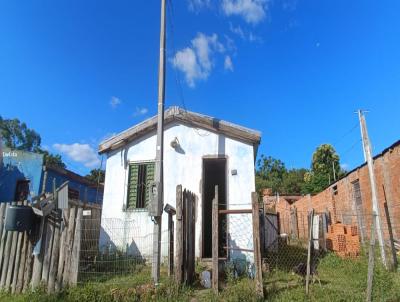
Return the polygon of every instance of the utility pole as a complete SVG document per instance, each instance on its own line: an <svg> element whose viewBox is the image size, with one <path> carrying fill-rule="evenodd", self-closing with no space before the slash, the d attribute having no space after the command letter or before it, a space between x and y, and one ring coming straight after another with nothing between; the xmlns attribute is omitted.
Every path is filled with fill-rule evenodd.
<svg viewBox="0 0 400 302"><path fill-rule="evenodd" d="M374 213L374 217L377 235L381 253L382 261L385 267L387 267L387 263L386 259L384 238L383 235L381 218L379 205L378 202L376 180L374 170L374 164L372 155L372 151L369 138L365 117L363 111L359 109L358 114L360 123L363 145L364 154L368 165L372 197L372 212Z"/></svg>
<svg viewBox="0 0 400 302"><path fill-rule="evenodd" d="M165 67L166 45L166 32L165 28L166 22L166 0L161 0L161 18L160 41L159 69L158 78L158 115L156 152L155 181L152 185L151 190L151 199L149 213L154 223L153 240L153 252L152 275L153 280L156 286L159 282L160 276L161 246L161 241L163 202L163 173L164 141L164 115L165 93Z"/></svg>
<svg viewBox="0 0 400 302"><path fill-rule="evenodd" d="M333 160L332 164L333 172L333 176L335 183L336 181L336 174L335 167L335 163Z"/></svg>

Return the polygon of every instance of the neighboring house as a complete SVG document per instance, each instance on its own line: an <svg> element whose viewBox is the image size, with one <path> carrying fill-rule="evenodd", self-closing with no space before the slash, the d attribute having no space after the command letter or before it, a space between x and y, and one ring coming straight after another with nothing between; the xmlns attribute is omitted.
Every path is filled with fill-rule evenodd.
<svg viewBox="0 0 400 302"><path fill-rule="evenodd" d="M0 159L0 202L7 202L19 200L25 200L39 195L43 193L48 193L53 191L53 180L57 188L66 181L69 181L69 197L72 199L82 200L83 202L98 203L102 203L103 185L98 186L81 176L66 169L45 166L42 154L18 150L14 150L7 148L2 149Z"/></svg>
<svg viewBox="0 0 400 302"><path fill-rule="evenodd" d="M219 202L229 209L251 209L251 193L255 191L255 160L261 137L260 133L255 131L207 116L187 111L177 107L172 107L165 111L164 188L164 204L176 205L176 185L182 185L184 189L192 191L197 197L195 225L196 231L196 256L205 259L211 258L211 216L215 185L219 185ZM101 246L127 249L128 253L140 255L147 258L152 254L152 243L153 223L148 214L147 208L149 201L149 185L154 179L156 151L156 134L157 118L153 117L103 142L99 147L99 154L107 154L106 173L102 218L102 227ZM253 244L251 220L242 220L238 217L229 216L227 227L221 229L230 244L245 249L251 249ZM162 243L167 242L167 217L164 213L162 226L163 230ZM167 256L166 244L163 244L162 255ZM248 222L240 225L241 220Z"/></svg>

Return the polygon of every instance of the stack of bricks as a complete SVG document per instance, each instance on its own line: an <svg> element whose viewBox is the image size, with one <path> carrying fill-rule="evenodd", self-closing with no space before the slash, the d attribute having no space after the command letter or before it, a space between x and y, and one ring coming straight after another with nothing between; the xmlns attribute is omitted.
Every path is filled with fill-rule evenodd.
<svg viewBox="0 0 400 302"><path fill-rule="evenodd" d="M346 225L339 223L337 223L330 226L328 232L326 236L328 249L334 252L338 255L342 257L356 257L360 255L360 240L357 226L351 225Z"/></svg>

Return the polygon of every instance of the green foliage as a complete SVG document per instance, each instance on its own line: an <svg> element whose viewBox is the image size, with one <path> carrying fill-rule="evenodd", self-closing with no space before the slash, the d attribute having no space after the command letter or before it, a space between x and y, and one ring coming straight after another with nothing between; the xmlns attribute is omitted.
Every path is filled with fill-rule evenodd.
<svg viewBox="0 0 400 302"><path fill-rule="evenodd" d="M34 129L29 129L25 123L21 123L18 119L3 119L0 115L0 137L4 142L6 147L13 149L39 153L44 155L44 165L49 166L62 168L66 168L65 164L62 160L61 156L49 153L48 151L41 148L41 137Z"/></svg>
<svg viewBox="0 0 400 302"><path fill-rule="evenodd" d="M85 178L94 183L104 183L105 179L105 171L101 169L92 169L89 174L85 176Z"/></svg>
<svg viewBox="0 0 400 302"><path fill-rule="evenodd" d="M40 146L41 142L41 138L39 134L33 130L28 128L26 124L21 122L17 119L3 119L0 115L0 134L4 141L6 146L13 149L29 151L34 151Z"/></svg>
<svg viewBox="0 0 400 302"><path fill-rule="evenodd" d="M313 194L314 193L318 193L322 191L332 183L335 179L338 179L346 173L341 169L340 162L340 157L336 152L333 146L329 144L323 144L318 147L314 153L312 158L311 171L305 175L305 192Z"/></svg>
<svg viewBox="0 0 400 302"><path fill-rule="evenodd" d="M272 188L273 193L288 194L299 194L303 193L304 181L304 176L307 171L306 169L292 169L288 170L285 165L281 160L270 157L267 157L261 154L261 158L257 161L256 182L256 187L258 192L266 188Z"/></svg>

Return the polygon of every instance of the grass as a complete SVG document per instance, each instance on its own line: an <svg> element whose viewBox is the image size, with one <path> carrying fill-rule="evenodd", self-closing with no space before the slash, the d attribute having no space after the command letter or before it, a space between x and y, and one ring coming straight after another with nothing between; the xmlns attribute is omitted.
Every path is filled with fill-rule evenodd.
<svg viewBox="0 0 400 302"><path fill-rule="evenodd" d="M162 285L155 289L151 284L150 270L147 268L127 277L117 277L101 282L90 282L78 287L67 289L58 294L48 295L42 290L15 296L0 292L0 301L21 302L51 302L55 301L78 302L94 301L103 302L170 301L216 301L237 302L242 301L251 302L259 301L255 292L254 281L247 278L239 279L231 278L217 297L211 290L204 290L197 286L192 288L180 287L165 277L162 278ZM365 301L367 271L368 267L366 257L348 260L339 258L333 254L329 254L320 261L318 268L319 275L322 285L320 286L318 282L311 284L309 297L305 295L305 287L302 278L291 273L288 265L282 266L276 264L264 278L265 282L264 287L268 301ZM400 273L387 272L382 266L377 263L374 278L373 301L385 301L389 302L400 301Z"/></svg>

